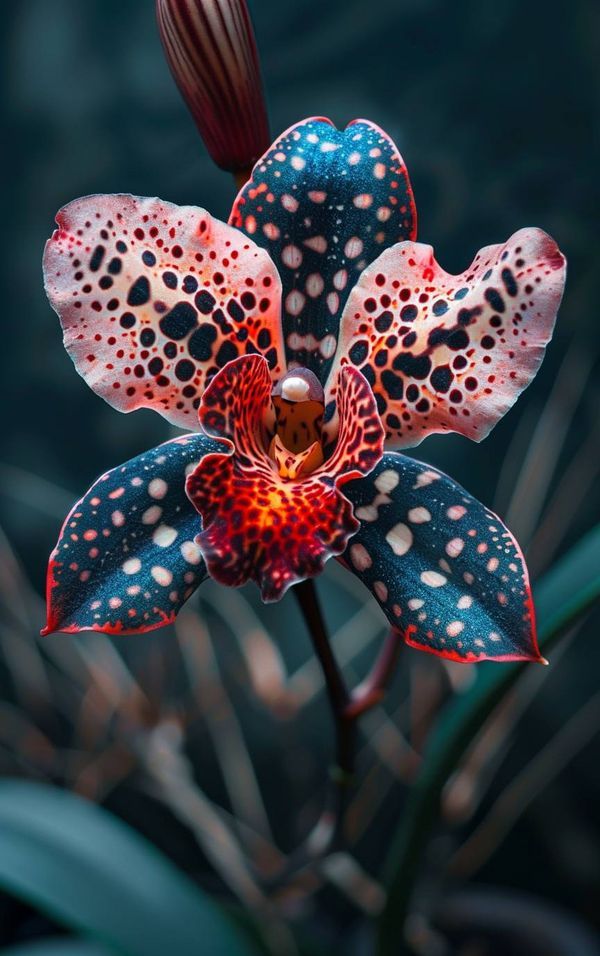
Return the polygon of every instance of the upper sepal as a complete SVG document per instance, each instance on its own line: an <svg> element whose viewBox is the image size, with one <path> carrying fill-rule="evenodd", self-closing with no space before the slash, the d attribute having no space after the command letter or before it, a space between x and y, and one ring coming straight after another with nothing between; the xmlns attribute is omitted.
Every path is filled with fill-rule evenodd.
<svg viewBox="0 0 600 956"><path fill-rule="evenodd" d="M283 289L283 324L287 361L312 369L324 382L337 346L339 321L349 293L364 268L390 244L416 237L416 213L408 172L395 144L377 125L365 120L356 120L340 131L326 118L312 117L295 125L282 134L257 163L250 179L237 196L229 221L267 249L281 274Z"/></svg>
<svg viewBox="0 0 600 956"><path fill-rule="evenodd" d="M185 495L185 476L217 444L204 435L193 434L171 440L102 475L75 505L66 519L49 563L47 582L47 623L42 632L94 630L117 634L134 634L155 629L171 622L183 604L207 575L200 550L194 540L201 525L198 514Z"/></svg>
<svg viewBox="0 0 600 956"><path fill-rule="evenodd" d="M354 515L362 524L344 556L344 563L371 589L392 624L401 630L408 644L449 659L467 663L482 660L508 661L515 660L542 661L537 644L534 609L526 564L517 542L498 517L451 479L434 468L399 454L387 453L369 476L350 483L343 489L354 506Z"/></svg>

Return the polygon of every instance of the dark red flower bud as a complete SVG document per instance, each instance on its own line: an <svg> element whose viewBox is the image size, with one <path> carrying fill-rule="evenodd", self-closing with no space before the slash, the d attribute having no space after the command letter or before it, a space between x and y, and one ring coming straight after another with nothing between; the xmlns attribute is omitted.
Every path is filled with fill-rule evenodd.
<svg viewBox="0 0 600 956"><path fill-rule="evenodd" d="M212 158L219 167L234 173L249 172L254 163L271 144L254 32L245 0L156 0L157 18L162 43L174 78L192 114Z"/></svg>

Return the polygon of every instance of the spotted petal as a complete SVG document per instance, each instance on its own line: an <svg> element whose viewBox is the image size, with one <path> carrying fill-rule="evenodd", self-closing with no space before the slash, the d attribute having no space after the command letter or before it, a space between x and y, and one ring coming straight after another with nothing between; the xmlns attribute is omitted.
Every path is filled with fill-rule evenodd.
<svg viewBox="0 0 600 956"><path fill-rule="evenodd" d="M456 277L445 272L434 259L432 247L407 241L385 251L363 274L349 297L342 319L337 364L330 376L328 401L336 401L336 368L349 363L360 368L376 392L389 446L414 446L432 432L454 431L480 442L535 376L551 336L565 281L566 263L555 242L540 229L528 228L515 233L505 244L483 248L467 270Z"/></svg>
<svg viewBox="0 0 600 956"><path fill-rule="evenodd" d="M256 165L251 178L235 200L230 221L267 250L280 271L283 285L283 323L287 360L310 368L324 380L336 349L340 316L350 290L361 272L389 244L416 237L416 211L406 167L394 143L381 129L366 120L356 120L341 132L324 118L309 118L285 131Z"/></svg>
<svg viewBox="0 0 600 956"><path fill-rule="evenodd" d="M171 622L183 604L207 575L199 548L193 540L202 524L185 493L185 476L216 443L206 436L193 434L171 440L135 458L101 476L68 515L49 563L47 586L48 617L43 634L58 630L72 632L89 629L120 634L138 633L155 629Z"/></svg>
<svg viewBox="0 0 600 956"><path fill-rule="evenodd" d="M344 491L353 503L361 526L344 557L344 562L370 588L392 624L401 629L407 644L462 663L483 660L541 660L536 640L534 612L526 565L518 545L500 519L444 474L431 467L396 453L387 453L369 476L348 484Z"/></svg>
<svg viewBox="0 0 600 956"><path fill-rule="evenodd" d="M154 408L175 425L195 429L200 395L207 382L224 363L247 352L262 351L275 377L283 370L283 348L280 335L280 279L267 254L239 232L211 217L205 210L125 195L87 196L64 207L57 215L58 228L46 245L44 261L47 294L62 323L66 347L81 375L98 394L124 413L140 407Z"/></svg>
<svg viewBox="0 0 600 956"><path fill-rule="evenodd" d="M314 472L297 479L281 478L267 451L269 437L262 426L270 406L272 385L266 361L260 356L247 356L233 362L214 378L203 397L199 415L205 432L221 439L221 451L206 456L187 479L187 493L202 517L203 531L197 538L211 576L223 584L237 587L252 579L259 585L264 601L278 600L290 585L319 573L330 556L343 553L348 539L359 527L351 506L337 486L368 471L376 464L383 450L383 434L370 388L360 373L349 369L343 378L341 423L338 446L332 458Z"/></svg>

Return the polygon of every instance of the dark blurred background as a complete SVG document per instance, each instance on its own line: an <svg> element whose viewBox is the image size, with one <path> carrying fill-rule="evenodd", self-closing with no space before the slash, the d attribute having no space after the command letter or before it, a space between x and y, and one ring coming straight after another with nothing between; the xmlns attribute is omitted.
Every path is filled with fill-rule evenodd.
<svg viewBox="0 0 600 956"><path fill-rule="evenodd" d="M533 575L537 577L598 519L598 301L600 7L595 0L559 2L404 0L256 0L251 4L262 61L273 135L309 114L327 115L341 127L357 116L374 120L396 140L408 166L417 200L420 240L434 245L439 262L450 272L463 271L481 246L502 241L521 226L538 225L556 237L569 262L568 288L541 374L481 447L459 437L430 438L417 455L444 469L503 517L526 548ZM6 702L0 735L0 771L50 779L103 801L141 829L206 886L230 892L200 838L190 839L189 823L150 785L140 786L139 754L130 754L108 772L103 756L115 746L100 718L81 733L82 701L92 685L71 664L73 637L53 637L52 689L42 705L28 645L40 624L46 560L68 507L98 474L170 436L166 422L151 413L120 416L85 387L63 349L57 319L44 298L40 260L57 209L72 198L92 192L131 192L204 207L225 220L235 191L230 177L213 166L172 81L159 42L151 0L24 0L3 5L5 118L3 135L5 168L2 447L0 466L2 543L2 694ZM221 761L224 744L202 705L200 717L190 703L197 687L184 665L188 630L206 625L213 663L198 665L241 752L229 769L247 795L251 760L262 794L253 811L257 831L264 810L283 849L290 850L316 815L331 741L322 731L328 717L292 596L263 612L250 589L239 596L238 619L210 585L183 637L167 631L120 641L81 639L86 654L110 670L121 657L144 691L145 706L134 711L141 727L195 728L186 743L196 784L216 806L241 816ZM436 838L433 857L455 858L456 877L527 890L595 922L600 911L600 850L597 676L600 664L596 614L555 654L550 668L530 678L447 800L448 832ZM372 808L369 827L357 830L355 864L376 897L377 867L409 781L405 744L418 753L422 739L402 723L413 708L434 712L437 702L469 683L470 668L457 669L407 649L387 708L363 731L364 803ZM350 637L349 665L360 675L381 629L363 593L346 594L334 569L321 587L340 649ZM362 905L331 876L311 892L296 890L287 906L302 906L328 937L358 922ZM489 813L495 800L558 734L559 743L513 797L508 823L488 832L483 847L462 842ZM0 943L10 942L36 917L4 901ZM282 701L278 667L295 676L300 698ZM253 647L273 686L247 680ZM241 744L235 714L244 722ZM240 652L240 633L250 637Z"/></svg>

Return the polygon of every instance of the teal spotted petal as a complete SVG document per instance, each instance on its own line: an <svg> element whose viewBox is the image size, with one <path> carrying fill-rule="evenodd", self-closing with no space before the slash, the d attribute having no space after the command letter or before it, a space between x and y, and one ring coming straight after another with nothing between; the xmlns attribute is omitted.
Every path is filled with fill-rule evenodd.
<svg viewBox="0 0 600 956"><path fill-rule="evenodd" d="M43 632L92 630L118 634L139 633L155 629L173 621L180 608L207 576L206 568L195 538L201 529L201 518L185 494L185 478L208 453L217 449L218 443L204 435L190 434L164 443L103 474L74 506L65 521L49 563L47 581L47 622Z"/></svg>
<svg viewBox="0 0 600 956"><path fill-rule="evenodd" d="M526 566L518 544L499 518L451 479L432 467L396 453L387 453L368 476L347 484L344 491L362 525L344 555L344 564L370 588L391 623L401 631L408 645L463 663L484 660L541 660L536 638L534 610Z"/></svg>
<svg viewBox="0 0 600 956"><path fill-rule="evenodd" d="M416 210L406 167L393 141L376 124L358 119L340 131L326 118L309 118L285 131L256 165L250 181L243 187L233 206L230 221L268 251L281 276L283 288L282 320L287 360L312 369L324 382L337 347L340 316L346 301L362 270L391 244L416 237Z"/></svg>

